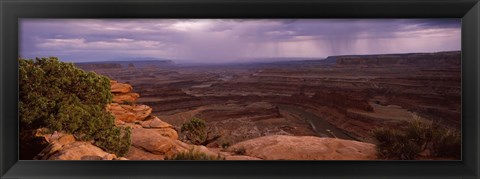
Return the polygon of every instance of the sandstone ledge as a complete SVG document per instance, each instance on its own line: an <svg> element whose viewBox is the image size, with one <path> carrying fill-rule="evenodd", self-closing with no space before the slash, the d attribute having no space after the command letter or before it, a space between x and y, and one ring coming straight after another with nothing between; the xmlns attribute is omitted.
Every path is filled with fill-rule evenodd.
<svg viewBox="0 0 480 179"><path fill-rule="evenodd" d="M374 144L366 143L355 141L332 138L326 138L310 136L296 136L275 135L271 136L268 136L252 139L238 143L228 148L228 150L233 152L238 149L244 148L247 156L254 157L266 160L372 160L377 159L377 152Z"/></svg>

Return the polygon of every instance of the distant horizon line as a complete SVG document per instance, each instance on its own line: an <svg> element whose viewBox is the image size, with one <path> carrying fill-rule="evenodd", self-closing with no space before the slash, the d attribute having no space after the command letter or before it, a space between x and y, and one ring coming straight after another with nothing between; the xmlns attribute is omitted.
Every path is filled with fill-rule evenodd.
<svg viewBox="0 0 480 179"><path fill-rule="evenodd" d="M321 60L325 60L331 57L350 56L367 56L390 55L397 55L420 54L429 54L451 52L460 52L463 50L458 50L435 51L427 52L410 52L388 53L381 53L359 54L351 54L331 55L324 57L300 57L296 56L288 57L268 57L248 58L244 58L233 60L226 61L222 62L202 62L197 60L181 59L168 58L154 57L149 56L147 57L123 57L101 60L84 61L70 60L65 61L58 57L60 61L78 64L81 63L91 63L98 62L96 63L109 62L131 62L136 61L140 62L161 61L167 61L172 62L175 64L228 64L237 63L235 64L244 63L264 63L281 62L300 61ZM269 61L254 61L261 59L283 59L285 60ZM20 57L18 58L28 59L43 58L54 57L56 56L49 56L47 57L42 57L28 58Z"/></svg>

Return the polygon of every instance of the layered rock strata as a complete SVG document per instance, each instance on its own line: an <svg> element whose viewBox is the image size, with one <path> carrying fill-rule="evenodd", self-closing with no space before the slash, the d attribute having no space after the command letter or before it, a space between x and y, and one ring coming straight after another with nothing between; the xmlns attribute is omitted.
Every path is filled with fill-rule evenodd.
<svg viewBox="0 0 480 179"><path fill-rule="evenodd" d="M111 86L111 92L113 96L113 97L112 101L115 103L129 103L136 101L139 97L139 95L140 94L131 92L133 89L133 87L131 85L117 82L112 80L111 82L110 80Z"/></svg>

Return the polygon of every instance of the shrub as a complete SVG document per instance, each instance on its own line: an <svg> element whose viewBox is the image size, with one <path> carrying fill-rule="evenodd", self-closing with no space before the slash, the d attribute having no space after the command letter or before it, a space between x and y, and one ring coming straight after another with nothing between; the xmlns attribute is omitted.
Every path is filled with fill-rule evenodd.
<svg viewBox="0 0 480 179"><path fill-rule="evenodd" d="M381 128L374 131L374 136L378 141L377 150L380 155L385 158L390 158L407 160L411 160L415 158L421 150L421 149L416 143L412 141L403 133L397 130L393 130L384 128Z"/></svg>
<svg viewBox="0 0 480 179"><path fill-rule="evenodd" d="M432 121L422 121L418 116L417 118L415 114L414 116L414 120L410 121L407 125L406 132L405 130L405 135L406 139L411 142L419 148L420 152L426 149L427 147L430 143L432 139L434 131L439 128L438 124L434 125Z"/></svg>
<svg viewBox="0 0 480 179"><path fill-rule="evenodd" d="M119 156L124 156L129 150L129 148L131 144L131 139L130 141L131 133L130 128L126 128L115 127L114 125L114 127L98 132L96 137L95 138L95 145L96 145L111 153L114 153Z"/></svg>
<svg viewBox="0 0 480 179"><path fill-rule="evenodd" d="M165 158L165 160L225 160L225 158L218 155L216 156L208 155L205 153L201 152L197 150L192 149L190 150L185 152L181 152L174 155L175 156Z"/></svg>
<svg viewBox="0 0 480 179"><path fill-rule="evenodd" d="M185 136L187 140L194 144L199 144L203 142L207 139L207 128L204 120L197 118L192 118L191 120L183 124L182 124L180 132Z"/></svg>
<svg viewBox="0 0 480 179"><path fill-rule="evenodd" d="M453 130L443 129L442 131L437 133L434 137L434 139L432 145L432 152L434 156L441 157L453 157L459 159L460 159L461 155L461 134L458 130Z"/></svg>
<svg viewBox="0 0 480 179"><path fill-rule="evenodd" d="M399 129L381 128L374 130L374 136L378 142L377 147L377 151L382 157L391 159L412 160L416 158L422 151L429 150L433 156L440 157L453 157L458 158L461 152L460 151L461 145L460 132L450 130L438 124L435 124L431 121L420 120L419 116L414 116L414 120L408 122L404 129Z"/></svg>
<svg viewBox="0 0 480 179"><path fill-rule="evenodd" d="M205 121L201 119L197 118L192 118L191 120L183 124L182 125L180 130L185 139L189 141L190 143L198 145L205 145L221 137L222 136L217 134L213 135L212 134L214 133L212 128L207 127L207 126Z"/></svg>
<svg viewBox="0 0 480 179"><path fill-rule="evenodd" d="M73 134L80 140L96 140L98 144L108 151L115 151L117 155L122 156L126 147L124 144L129 144L130 138L114 136L122 131L114 126L114 117L105 110L105 106L112 101L112 96L110 90L110 80L106 77L98 75L92 72L87 72L77 68L73 64L61 62L54 57L31 60L19 59L19 107L20 125L22 130L30 130L45 127L52 131L62 131ZM117 139L117 142L110 142Z"/></svg>
<svg viewBox="0 0 480 179"><path fill-rule="evenodd" d="M246 153L246 149L243 147L239 147L241 148L236 148L234 149L234 153L237 155L245 155Z"/></svg>

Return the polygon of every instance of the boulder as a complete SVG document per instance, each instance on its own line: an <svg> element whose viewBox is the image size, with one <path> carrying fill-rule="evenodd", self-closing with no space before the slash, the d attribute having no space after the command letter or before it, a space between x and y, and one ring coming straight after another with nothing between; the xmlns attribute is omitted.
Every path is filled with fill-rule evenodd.
<svg viewBox="0 0 480 179"><path fill-rule="evenodd" d="M113 97L112 101L115 103L116 103L133 102L137 100L140 96L138 93L123 93L119 94L114 94Z"/></svg>
<svg viewBox="0 0 480 179"><path fill-rule="evenodd" d="M165 137L167 137L171 139L176 140L178 139L178 134L176 130L172 128L159 128L157 129L149 129L147 130L152 130L161 135Z"/></svg>
<svg viewBox="0 0 480 179"><path fill-rule="evenodd" d="M158 117L154 116L149 119L141 122L139 123L145 128L173 128L173 126L168 123L165 122L159 119Z"/></svg>
<svg viewBox="0 0 480 179"><path fill-rule="evenodd" d="M156 155L171 156L179 152L187 151L190 147L189 145L177 140L164 136L160 133L154 129L136 128L132 129L131 140L132 146L142 150Z"/></svg>
<svg viewBox="0 0 480 179"><path fill-rule="evenodd" d="M114 93L128 93L133 90L133 87L131 85L123 83L118 83L117 81L111 80L110 82L111 88L111 92Z"/></svg>
<svg viewBox="0 0 480 179"><path fill-rule="evenodd" d="M245 155L266 160L372 160L377 159L377 155L376 148L374 144L360 142L356 141L333 138L326 138L310 136L296 136L275 135L271 136L266 136L252 139L238 143L228 148L228 151L233 152L240 149L245 149Z"/></svg>
<svg viewBox="0 0 480 179"><path fill-rule="evenodd" d="M151 116L148 120L142 121L141 120L140 124L143 128L147 128L151 130L154 130L163 136L168 137L175 140L178 139L178 134L174 127L168 123L164 122L157 117L155 116Z"/></svg>
<svg viewBox="0 0 480 179"><path fill-rule="evenodd" d="M152 108L148 106L144 105L123 105L116 103L112 103L108 105L107 106L107 111L111 112L113 116L114 115L116 120L120 120L125 122L129 122L142 121L151 114L152 110Z"/></svg>

